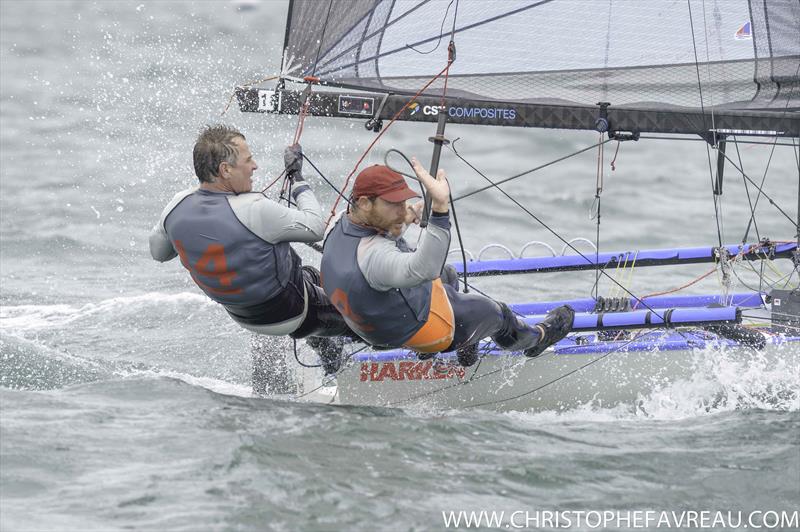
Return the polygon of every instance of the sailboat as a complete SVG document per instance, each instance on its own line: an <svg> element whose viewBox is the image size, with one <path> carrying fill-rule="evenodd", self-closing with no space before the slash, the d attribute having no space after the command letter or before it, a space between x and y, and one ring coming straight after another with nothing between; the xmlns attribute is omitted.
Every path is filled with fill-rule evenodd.
<svg viewBox="0 0 800 532"><path fill-rule="evenodd" d="M511 305L529 324L541 320L548 311L567 302L577 311L572 334L536 358L500 350L488 340L480 343L480 360L471 367L460 367L454 353L442 353L425 360L406 350L379 351L367 346L353 346L333 386L321 386L310 371L300 371L300 399L335 403L400 407L423 406L509 410L568 409L579 405L631 403L659 385L692 376L694 353L724 349L733 356L759 356L792 372L800 372L800 189L796 216L792 198L770 198L760 180L748 175L729 147L749 143L800 146L800 4L795 0L632 2L583 0L292 0L289 6L280 78L274 87L242 86L235 90L241 112L299 115L299 131L306 116L321 116L361 122L378 137L389 127L409 121L436 124L431 170L434 175L442 149L448 149L447 124L520 128L548 128L595 131L601 136L594 150L610 142L635 144L655 135L704 141L708 146L710 191L716 208L724 189L726 171L744 179L748 193L778 209L786 228L785 238L728 243L721 241L675 249L579 251L574 242L553 233L565 245L561 254L534 257L526 248L503 259L483 259L456 247L449 257L467 291L474 277L594 270L598 282L585 298ZM669 294L641 296L608 274L618 269L709 263L725 281L734 278L738 267L761 272L782 262L787 273L777 280L760 276L758 287L737 292L726 282L719 293L695 295ZM487 186L452 199L454 208L462 198L488 190L502 193L534 221L549 227L502 188L521 174L502 179L482 174ZM596 289L601 279L615 284L618 296L603 298ZM599 164L595 200L599 243L602 173ZM350 177L333 188L346 197ZM800 185L800 163L793 179Z"/></svg>

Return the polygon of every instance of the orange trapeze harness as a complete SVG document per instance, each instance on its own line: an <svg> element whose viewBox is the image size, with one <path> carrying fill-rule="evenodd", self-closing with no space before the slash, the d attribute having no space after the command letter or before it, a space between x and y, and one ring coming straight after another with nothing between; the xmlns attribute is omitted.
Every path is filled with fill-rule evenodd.
<svg viewBox="0 0 800 532"><path fill-rule="evenodd" d="M455 330L454 313L441 280L436 278L432 283L430 311L426 323L403 346L418 352L427 353L440 352L449 346L452 342Z"/></svg>

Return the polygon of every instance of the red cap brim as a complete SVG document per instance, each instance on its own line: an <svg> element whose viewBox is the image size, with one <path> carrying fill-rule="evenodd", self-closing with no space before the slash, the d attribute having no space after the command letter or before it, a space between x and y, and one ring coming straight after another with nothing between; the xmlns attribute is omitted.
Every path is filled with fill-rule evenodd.
<svg viewBox="0 0 800 532"><path fill-rule="evenodd" d="M405 188L388 192L384 194L379 195L380 198L386 201L393 203L397 203L411 199L412 198L419 197L421 196L413 191L413 190L406 186Z"/></svg>

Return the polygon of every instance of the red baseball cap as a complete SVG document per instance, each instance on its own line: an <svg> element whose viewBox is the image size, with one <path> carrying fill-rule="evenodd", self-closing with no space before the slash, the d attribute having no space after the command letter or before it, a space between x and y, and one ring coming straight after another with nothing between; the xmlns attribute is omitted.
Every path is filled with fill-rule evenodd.
<svg viewBox="0 0 800 532"><path fill-rule="evenodd" d="M402 175L382 165L373 165L361 171L356 178L353 190L353 198L356 199L362 196L373 197L379 197L389 202L398 203L416 197L420 196L411 189L410 189Z"/></svg>

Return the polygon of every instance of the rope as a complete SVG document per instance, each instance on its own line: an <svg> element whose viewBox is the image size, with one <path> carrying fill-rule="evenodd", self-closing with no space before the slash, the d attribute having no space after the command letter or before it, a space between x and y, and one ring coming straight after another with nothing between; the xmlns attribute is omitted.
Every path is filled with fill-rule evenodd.
<svg viewBox="0 0 800 532"><path fill-rule="evenodd" d="M703 128L704 132L708 132L701 79L699 61L697 51L691 6L691 0L687 0L692 38L697 78L699 96L700 100L701 115L703 119ZM718 237L718 244L722 248L722 230L720 224L720 218L721 214L717 196L713 194L714 186L714 174L711 159L709 143L707 141L706 147L713 203L714 203L715 215ZM714 144L716 147L716 137L714 137Z"/></svg>
<svg viewBox="0 0 800 532"><path fill-rule="evenodd" d="M679 287L665 291L651 293L644 296L638 299L632 310L636 310L640 302L643 303L643 300L652 297L674 293L689 287L704 279L717 271L717 267L716 266L704 274L700 276L688 283Z"/></svg>
<svg viewBox="0 0 800 532"><path fill-rule="evenodd" d="M748 224L743 238L745 243L748 236L751 225L755 226L755 228L759 241L760 239L759 231L755 221L755 213L761 194L763 185L764 186L768 171L775 149L775 144L774 142L765 168L764 175L762 176L761 187L758 187L759 193L756 198L755 202L751 207L751 217L748 221ZM747 187L746 177L742 170L743 181L748 192L748 201L750 198ZM739 162L741 167L743 168L743 166L740 155L739 157ZM738 144L737 146L737 155L739 155ZM777 136L775 140L777 143Z"/></svg>
<svg viewBox="0 0 800 532"><path fill-rule="evenodd" d="M596 277L594 299L598 300L598 293L600 273L599 259L600 237L601 213L601 194L603 189L604 145L602 142L603 137L603 133L600 133L600 141L598 145L597 167L596 174L596 186L595 203L597 207L596 212L596 230L595 253L595 267Z"/></svg>
<svg viewBox="0 0 800 532"><path fill-rule="evenodd" d="M569 154L551 161L542 165L509 177L496 182L491 181L478 171L478 173L492 184L483 187L457 197L452 201L459 201L471 196L485 191L497 187L497 186L538 171L547 167L595 148L600 144L611 142L610 138L599 143L591 145ZM449 147L458 155L455 149L455 143L461 138L456 138ZM477 171L473 166L473 169Z"/></svg>
<svg viewBox="0 0 800 532"><path fill-rule="evenodd" d="M612 161L610 162L610 166L612 170L612 172L616 170L616 168L615 164L619 151L621 145L621 141L618 141Z"/></svg>
<svg viewBox="0 0 800 532"><path fill-rule="evenodd" d="M751 224L752 223L755 229L757 237L757 240L761 241L760 233L755 218L755 207L752 200L746 180L743 177L743 183L750 210L751 216L748 222L742 242L742 245L746 243L748 237ZM743 165L737 137L734 135L734 144L739 162L740 165L743 169Z"/></svg>
<svg viewBox="0 0 800 532"><path fill-rule="evenodd" d="M418 96L423 92L437 79L448 70L450 65L449 64L430 80L394 115L386 126L380 131L360 157L352 170L348 175L342 188L342 192L346 191L350 181L360 165L374 146L376 145L378 141L396 121L397 119ZM329 218L326 222L326 229L335 215L340 198L337 198L330 212Z"/></svg>
<svg viewBox="0 0 800 532"><path fill-rule="evenodd" d="M307 78L308 84L306 91L305 100L298 115L298 119L293 140L292 145L298 144L300 140L303 131L305 118L307 117L310 105L312 90L311 91L312 84L315 78L309 77ZM287 173L285 167L278 176L263 189L260 191L263 195ZM285 179L282 185L282 188L279 197L283 198L287 188L287 183L288 179Z"/></svg>
<svg viewBox="0 0 800 532"><path fill-rule="evenodd" d="M495 183L462 156L456 151L454 145L450 144L451 148L456 156L479 175L491 184L490 188L495 188L499 191L544 228L564 243L578 255L591 265L591 260L555 231L551 228L532 212L525 207L509 194L499 187L499 183ZM600 272L618 286L626 293L634 299L638 299L632 292L618 282L601 268ZM647 309L663 320L663 318L655 309L643 303ZM604 141L603 144L609 141Z"/></svg>

